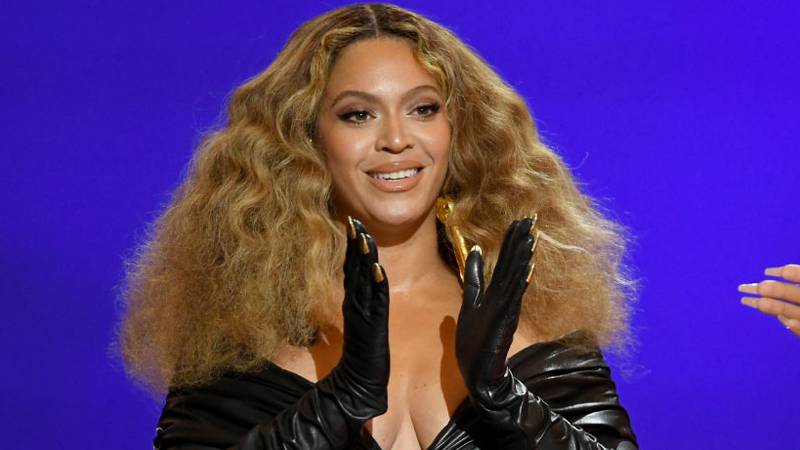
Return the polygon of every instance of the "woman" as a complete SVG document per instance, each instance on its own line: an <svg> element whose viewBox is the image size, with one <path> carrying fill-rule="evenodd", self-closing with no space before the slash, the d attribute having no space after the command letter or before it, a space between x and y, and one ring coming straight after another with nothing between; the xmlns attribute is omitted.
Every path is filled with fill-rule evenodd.
<svg viewBox="0 0 800 450"><path fill-rule="evenodd" d="M170 388L154 444L159 449L370 448L525 448L556 449L637 448L626 411L620 406L608 368L596 348L623 340L627 316L622 289L632 284L619 273L619 260L624 244L617 226L597 213L557 156L540 142L525 103L478 57L442 26L392 5L368 4L337 9L301 25L269 68L237 90L231 99L227 127L206 139L194 158L191 172L160 220L130 275L122 343L131 372L157 390ZM468 256L458 252L465 242L473 246Z"/></svg>

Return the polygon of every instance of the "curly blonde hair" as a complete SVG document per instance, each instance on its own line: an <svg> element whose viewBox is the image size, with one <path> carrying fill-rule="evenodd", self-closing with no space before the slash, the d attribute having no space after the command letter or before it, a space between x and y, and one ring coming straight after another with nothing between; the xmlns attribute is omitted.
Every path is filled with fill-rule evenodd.
<svg viewBox="0 0 800 450"><path fill-rule="evenodd" d="M483 247L488 277L496 258L502 234L512 220L537 211L541 238L537 249L535 282L527 290L522 319L541 337L554 339L576 329L586 330L593 346L625 341L629 312L625 294L634 286L621 263L626 242L623 227L603 217L593 200L582 194L562 160L541 141L525 102L480 57L445 28L412 12L388 4L363 4L338 8L300 26L268 69L237 88L229 102L227 123L222 129L206 136L191 160L190 171L130 263L124 291L125 311L119 330L119 343L130 374L155 390L205 383L226 371L247 371L258 367L283 344L308 345L330 302L331 285L341 272L345 242L343 227L331 218L332 181L320 150L313 145L318 109L332 67L342 49L359 40L384 36L410 40L420 63L435 77L445 97L452 135L448 174L443 191L456 200L450 219L461 227L464 238Z"/></svg>

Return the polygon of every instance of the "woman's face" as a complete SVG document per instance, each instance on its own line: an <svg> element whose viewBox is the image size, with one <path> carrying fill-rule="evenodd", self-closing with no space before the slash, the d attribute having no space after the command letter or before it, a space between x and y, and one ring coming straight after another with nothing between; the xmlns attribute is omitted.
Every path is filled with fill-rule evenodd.
<svg viewBox="0 0 800 450"><path fill-rule="evenodd" d="M356 42L342 50L333 68L321 104L317 131L319 143L325 154L334 185L334 202L338 216L351 215L369 224L396 226L418 223L428 217L441 190L447 170L451 132L444 106L444 99L435 80L416 60L410 42L400 38L376 38Z"/></svg>

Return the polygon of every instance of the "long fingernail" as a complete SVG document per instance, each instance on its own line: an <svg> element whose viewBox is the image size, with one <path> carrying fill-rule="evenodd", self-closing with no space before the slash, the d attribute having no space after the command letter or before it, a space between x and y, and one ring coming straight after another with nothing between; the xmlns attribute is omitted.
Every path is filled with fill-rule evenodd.
<svg viewBox="0 0 800 450"><path fill-rule="evenodd" d="M765 269L764 274L769 276L780 277L782 276L782 271L783 267L775 267L773 268L769 268Z"/></svg>
<svg viewBox="0 0 800 450"><path fill-rule="evenodd" d="M741 292L751 294L759 294L758 289L758 283L750 283L748 284L740 284L738 287L738 291Z"/></svg>
<svg viewBox="0 0 800 450"><path fill-rule="evenodd" d="M534 241L531 248L531 254L533 254L534 253L538 243L540 235L541 234L537 231L535 235L532 237L534 237Z"/></svg>
<svg viewBox="0 0 800 450"><path fill-rule="evenodd" d="M385 278L383 274L383 271L381 267L378 263L373 263L372 269L374 281L378 283L379 283L383 282Z"/></svg>
<svg viewBox="0 0 800 450"><path fill-rule="evenodd" d="M470 249L470 253L473 251L477 251L481 256L483 255L482 250L480 246L476 244L477 245L472 245L474 246Z"/></svg>
<svg viewBox="0 0 800 450"><path fill-rule="evenodd" d="M741 303L749 307L757 309L757 305L758 299L753 297L742 297L741 299Z"/></svg>
<svg viewBox="0 0 800 450"><path fill-rule="evenodd" d="M355 239L356 237L356 230L355 225L351 216L347 216L348 222L348 230L349 238L351 239Z"/></svg>
<svg viewBox="0 0 800 450"><path fill-rule="evenodd" d="M362 253L362 254L366 255L370 253L370 249L367 240L366 236L363 232L359 235L360 239L360 249Z"/></svg>
<svg viewBox="0 0 800 450"><path fill-rule="evenodd" d="M535 266L535 262L531 262L531 266L528 274L526 280L527 283L530 283L530 281L532 278Z"/></svg>

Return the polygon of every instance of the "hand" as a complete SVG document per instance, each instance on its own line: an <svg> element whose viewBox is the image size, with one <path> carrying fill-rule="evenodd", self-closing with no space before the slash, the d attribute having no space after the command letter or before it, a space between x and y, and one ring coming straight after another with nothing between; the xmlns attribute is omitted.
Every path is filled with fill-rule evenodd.
<svg viewBox="0 0 800 450"><path fill-rule="evenodd" d="M535 243L532 231L535 219L528 218L521 221L514 221L506 232L490 284L484 291L482 252L478 246L472 248L465 264L463 302L458 321L456 333L456 354L460 370L471 398L479 403L491 403L494 389L508 378L506 360L518 324L522 298L529 281L529 277L533 268L532 259Z"/></svg>
<svg viewBox="0 0 800 450"><path fill-rule="evenodd" d="M330 374L319 381L291 406L285 409L270 421L256 425L234 446L227 450L264 450L294 448L329 450L341 450L351 448L364 431L363 425L365 421L385 412L387 408L387 388L389 376L388 318L389 300L388 283L383 269L378 262L377 246L361 223L348 217L348 238L344 270L344 297L342 308L344 324L342 357Z"/></svg>
<svg viewBox="0 0 800 450"><path fill-rule="evenodd" d="M800 264L790 264L782 267L771 268L765 269L765 275L782 278L788 282L772 280L766 280L759 283L741 284L738 289L740 292L761 296L759 297L742 297L741 302L766 314L776 316L786 328L790 330L796 335L800 336L800 286L794 283L800 283Z"/></svg>
<svg viewBox="0 0 800 450"><path fill-rule="evenodd" d="M490 448L508 450L541 449L607 450L607 448L636 450L635 438L628 427L618 434L612 433L605 439L611 443L608 448L593 435L574 425L552 409L542 397L532 392L508 367L506 358L518 324L523 294L530 280L534 265L532 259L539 233L533 231L536 219L527 218L521 221L514 221L506 232L490 284L484 291L482 254L479 247L472 247L465 265L463 302L456 329L456 357L472 403L484 425L482 437ZM590 379L602 380L602 372L596 372L596 366L589 370L593 374L579 384L592 392L595 388L586 383ZM599 414L585 422L592 425L614 416L617 412L607 415L598 408ZM602 426L596 429L603 432Z"/></svg>
<svg viewBox="0 0 800 450"><path fill-rule="evenodd" d="M384 270L378 262L378 254L375 242L360 222L356 219L348 218L348 241L344 269L344 288L345 294L342 306L344 324L342 357L334 372L345 381L350 392L349 399L353 400L357 411L352 411L355 417L361 416L365 420L385 412L387 408L387 390L390 360L388 334L389 289Z"/></svg>

